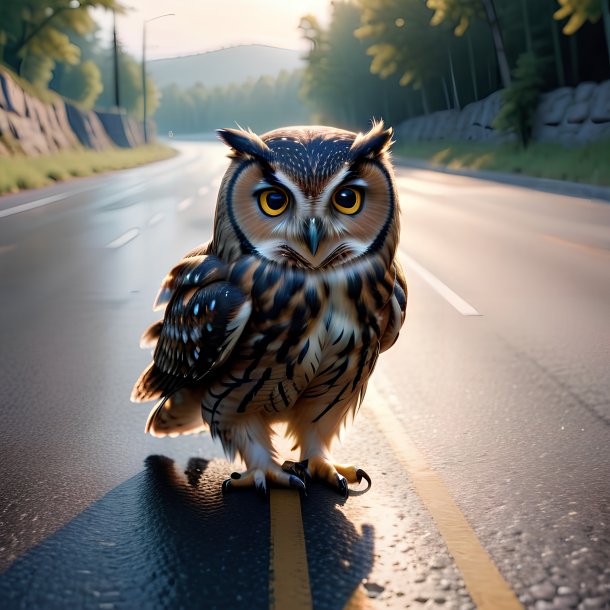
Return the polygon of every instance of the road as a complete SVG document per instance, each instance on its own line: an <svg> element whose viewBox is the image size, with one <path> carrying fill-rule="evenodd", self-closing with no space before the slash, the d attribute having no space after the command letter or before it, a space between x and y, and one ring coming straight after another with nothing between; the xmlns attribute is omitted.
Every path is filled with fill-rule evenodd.
<svg viewBox="0 0 610 610"><path fill-rule="evenodd" d="M291 608L441 608L447 610L530 608L610 609L610 204L404 167L397 168L403 228L399 254L410 282L407 323L396 346L381 357L363 407L335 456L364 466L374 480L370 491L343 499L321 485L311 484L306 497L274 490L269 505L249 491L221 495L220 482L234 469L207 435L159 440L142 433L149 406L129 403L130 388L150 356L136 347L142 330L157 318L150 308L160 280L182 254L211 236L215 197L227 160L221 143L178 143L181 156L159 164L0 198L0 381L2 389L0 444L0 608L281 608L288 594Z"/></svg>

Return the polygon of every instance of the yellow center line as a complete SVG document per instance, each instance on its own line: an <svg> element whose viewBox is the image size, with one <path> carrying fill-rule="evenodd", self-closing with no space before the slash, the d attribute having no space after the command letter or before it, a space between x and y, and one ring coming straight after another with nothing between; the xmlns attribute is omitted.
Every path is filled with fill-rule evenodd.
<svg viewBox="0 0 610 610"><path fill-rule="evenodd" d="M351 596L347 603L343 606L343 610L369 610L373 607L371 599L367 595L363 590L362 586L358 586L354 591Z"/></svg>
<svg viewBox="0 0 610 610"><path fill-rule="evenodd" d="M522 606L508 584L503 578L450 494L439 474L432 469L424 456L415 445L388 405L388 399L380 394L371 383L367 396L370 407L367 412L373 415L379 428L389 442L394 452L407 472L418 495L428 511L432 516L445 543L463 577L466 587L479 610L522 610ZM376 381L383 384L383 376L377 373Z"/></svg>
<svg viewBox="0 0 610 610"><path fill-rule="evenodd" d="M270 558L270 610L312 610L312 602L299 492L292 490L272 489L270 493L270 519L271 523Z"/></svg>

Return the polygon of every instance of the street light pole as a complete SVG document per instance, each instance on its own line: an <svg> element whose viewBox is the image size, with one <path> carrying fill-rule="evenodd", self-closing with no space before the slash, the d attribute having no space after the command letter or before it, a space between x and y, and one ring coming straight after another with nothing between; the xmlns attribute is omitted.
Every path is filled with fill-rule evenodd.
<svg viewBox="0 0 610 610"><path fill-rule="evenodd" d="M169 13L154 17L150 19L143 21L142 48L142 83L143 105L143 132L145 145L148 142L147 111L147 92L146 69L146 26L149 22L166 17L176 15L173 13Z"/></svg>
<svg viewBox="0 0 610 610"><path fill-rule="evenodd" d="M116 20L116 10L113 9L113 57L114 79L114 104L118 113L120 110L120 98L119 75L118 43L117 39Z"/></svg>
<svg viewBox="0 0 610 610"><path fill-rule="evenodd" d="M146 70L146 59L145 55L146 49L146 21L144 21L143 26L142 49L142 81L143 103L143 129L144 143L148 144L147 116L147 93Z"/></svg>

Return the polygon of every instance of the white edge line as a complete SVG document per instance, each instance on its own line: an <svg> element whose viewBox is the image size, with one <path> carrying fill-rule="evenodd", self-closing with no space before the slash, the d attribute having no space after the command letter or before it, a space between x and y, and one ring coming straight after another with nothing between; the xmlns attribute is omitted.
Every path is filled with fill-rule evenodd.
<svg viewBox="0 0 610 610"><path fill-rule="evenodd" d="M12 207L4 210L0 210L0 218L6 217L48 205L48 204L63 200L85 192L97 189L104 185L96 184L80 189L75 189L68 192L64 192ZM135 193L142 191L145 187L145 181L134 185L121 192L111 195L96 202L97 204L102 205L115 202Z"/></svg>
<svg viewBox="0 0 610 610"><path fill-rule="evenodd" d="M184 199L178 204L178 209L179 211L183 211L185 210L192 205L193 201L193 197L188 197Z"/></svg>
<svg viewBox="0 0 610 610"><path fill-rule="evenodd" d="M481 314L471 305L453 291L440 280L401 249L400 253L403 259L410 268L414 271L432 288L461 314L467 316L481 316Z"/></svg>
<svg viewBox="0 0 610 610"><path fill-rule="evenodd" d="M107 244L106 248L116 249L121 247L128 243L139 235L140 231L138 228L132 228L127 231L123 234L114 240Z"/></svg>
<svg viewBox="0 0 610 610"><path fill-rule="evenodd" d="M68 193L62 193L55 195L31 202L22 204L5 210L0 211L0 218L6 217L12 215L33 209L44 206L50 203L64 199L65 199L71 195Z"/></svg>

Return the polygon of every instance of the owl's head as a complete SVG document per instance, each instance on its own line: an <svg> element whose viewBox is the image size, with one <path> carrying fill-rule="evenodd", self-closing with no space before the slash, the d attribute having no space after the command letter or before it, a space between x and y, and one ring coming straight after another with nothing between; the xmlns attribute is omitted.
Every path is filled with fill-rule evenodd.
<svg viewBox="0 0 610 610"><path fill-rule="evenodd" d="M228 129L218 130L219 137L231 148L231 163L223 179L218 199L213 249L227 261L244 254L256 254L270 260L281 261L308 269L328 268L360 257L381 252L392 258L398 241L398 202L388 151L391 144L392 129L384 129L383 123L376 123L367 134L359 134L325 126L289 127L275 130L259 136L249 131Z"/></svg>

